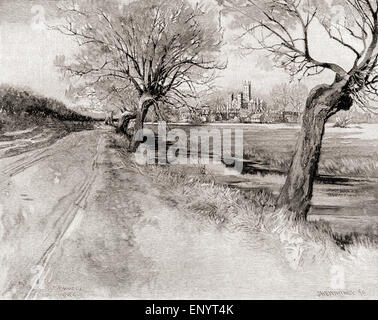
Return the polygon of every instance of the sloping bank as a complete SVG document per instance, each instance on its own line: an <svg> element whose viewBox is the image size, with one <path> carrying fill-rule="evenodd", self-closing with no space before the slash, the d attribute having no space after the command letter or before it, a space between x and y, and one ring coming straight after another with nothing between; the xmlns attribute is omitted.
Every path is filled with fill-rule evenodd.
<svg viewBox="0 0 378 320"><path fill-rule="evenodd" d="M246 193L224 186L216 185L211 177L204 175L200 167L185 168L178 166L147 166L139 168L142 173L150 178L164 190L164 201L170 204L192 219L198 221L202 224L213 225L222 233L243 238L243 245L236 245L261 249L276 257L281 262L264 267L272 273L271 278L275 278L274 273L279 271L285 280L279 280L287 297L313 298L315 296L328 298L333 297L359 298L364 296L370 298L378 296L378 271L376 267L378 263L378 247L367 239L363 238L354 239L353 243L340 245L329 227L322 223L299 223L287 220L284 213L275 211L272 196L262 191L253 191ZM243 263L235 265L236 272L242 279L246 279L248 272L245 268L245 264L250 265L252 270L259 256L253 256L253 250L248 257L243 253ZM234 261L240 260L239 252L235 251ZM275 287L271 286L271 295L276 297ZM286 282L295 283L295 290ZM287 267L292 271L281 271ZM216 247L222 252L222 248Z"/></svg>

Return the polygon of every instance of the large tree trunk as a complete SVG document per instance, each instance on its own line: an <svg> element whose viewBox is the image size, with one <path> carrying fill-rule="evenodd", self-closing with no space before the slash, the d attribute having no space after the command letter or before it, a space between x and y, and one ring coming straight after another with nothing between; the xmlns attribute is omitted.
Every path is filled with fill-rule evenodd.
<svg viewBox="0 0 378 320"><path fill-rule="evenodd" d="M143 94L140 99L138 103L139 110L136 115L134 128L134 132L131 138L129 147L129 151L131 152L135 152L141 143L139 134L137 133L143 130L145 119L147 115L149 108L153 105L155 100L154 99L151 95L147 94Z"/></svg>
<svg viewBox="0 0 378 320"><path fill-rule="evenodd" d="M336 82L330 86L325 85L315 88L311 93L306 103L306 107L302 119L302 125L292 162L288 175L277 202L277 208L284 208L293 214L294 220L305 220L309 211L313 194L313 185L317 172L321 151L322 141L327 120L334 114L341 110L350 109L352 102L351 98L344 91L345 81L343 82Z"/></svg>
<svg viewBox="0 0 378 320"><path fill-rule="evenodd" d="M119 132L125 134L130 140L131 138L131 137L128 131L128 127L130 123L131 120L136 119L137 115L137 113L136 112L130 113L132 112L124 112L121 116L118 123L117 132Z"/></svg>

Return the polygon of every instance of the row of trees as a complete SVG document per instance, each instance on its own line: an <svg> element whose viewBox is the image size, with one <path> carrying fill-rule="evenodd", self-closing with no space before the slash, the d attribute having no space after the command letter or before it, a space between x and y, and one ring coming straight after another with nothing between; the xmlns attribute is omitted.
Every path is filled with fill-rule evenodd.
<svg viewBox="0 0 378 320"><path fill-rule="evenodd" d="M188 0L171 1L167 0L137 0L125 5L116 1L97 1L71 0L62 2L60 7L66 22L54 28L74 38L80 46L80 53L70 62L61 57L57 58L57 64L65 74L79 78L81 85L78 92L94 95L98 100L118 105L123 112L120 128L127 134L129 121L134 118L136 130L142 128L147 113L152 107L158 115L162 105L174 107L184 106L191 107L186 101L197 98L197 92L209 86L215 75L214 71L224 68L220 58L222 43L222 30L219 23L220 14L230 16L242 39L245 51L263 51L274 65L287 71L293 79L300 79L326 72L333 75L333 82L329 84L320 84L311 90L305 103L302 127L286 182L278 199L277 206L289 209L297 220L306 218L312 196L314 179L317 172L325 125L328 119L342 110L349 110L355 103L366 109L371 109L369 103L377 97L378 33L378 0L348 0L342 1L316 0L213 0L210 5L194 5ZM333 57L343 56L350 57L346 66L314 56L314 48L321 44L311 36L313 28L323 30L325 36L323 47L327 51L329 41L335 43ZM137 136L130 136L130 150L135 150L138 144ZM130 96L125 97L125 92L131 92Z"/></svg>

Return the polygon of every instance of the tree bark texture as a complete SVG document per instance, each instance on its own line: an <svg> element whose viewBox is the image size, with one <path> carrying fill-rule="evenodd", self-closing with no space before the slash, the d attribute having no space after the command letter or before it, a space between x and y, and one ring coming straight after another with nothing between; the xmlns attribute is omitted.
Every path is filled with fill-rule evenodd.
<svg viewBox="0 0 378 320"><path fill-rule="evenodd" d="M286 208L293 216L294 220L305 220L310 209L313 192L313 187L318 168L321 152L322 142L325 129L325 125L329 118L341 110L349 110L353 102L349 95L345 91L346 81L336 81L331 85L324 85L314 88L307 100L305 109L302 120L302 124L291 165L284 185L277 201L277 208Z"/></svg>

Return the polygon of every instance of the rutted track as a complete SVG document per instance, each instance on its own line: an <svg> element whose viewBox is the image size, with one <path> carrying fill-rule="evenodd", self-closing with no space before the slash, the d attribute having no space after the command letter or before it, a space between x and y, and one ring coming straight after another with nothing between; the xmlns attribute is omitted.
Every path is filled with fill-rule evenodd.
<svg viewBox="0 0 378 320"><path fill-rule="evenodd" d="M43 287L44 281L49 274L50 264L59 248L83 214L94 183L98 174L98 162L104 140L104 133L100 131L75 133L48 147L32 151L13 158L3 159L3 166L0 170L0 204L2 209L0 216L2 225L0 229L5 230L0 236L3 240L0 246L0 266L7 275L6 282L0 283L2 287L2 292L6 297L30 299L37 298L39 289ZM51 168L58 170L60 179L54 184L43 178L51 176ZM9 224L21 209L24 218L13 226ZM25 192L30 195L30 201L23 203L15 191L22 196ZM24 192L23 181L28 182L33 189ZM34 208L30 214L24 214L24 205ZM25 231L38 241L27 240L29 236L24 238ZM15 256L18 247L25 251L23 255L21 252ZM67 167L78 171L79 175L74 172L67 171ZM41 194L37 189L48 186ZM45 198L50 189L51 200ZM9 222L5 227L4 222Z"/></svg>
<svg viewBox="0 0 378 320"><path fill-rule="evenodd" d="M78 217L80 209L86 209L87 199L91 190L91 188L96 178L96 168L98 167L97 163L99 155L99 148L104 138L101 136L98 142L95 156L92 163L92 174L85 179L79 189L79 191L75 200L68 209L66 215L59 218L56 225L61 225L57 227L60 231L57 235L55 241L51 245L44 253L36 267L38 271L32 282L31 288L25 297L25 299L33 299L36 289L43 284L49 270L49 263L58 247L60 246L68 231Z"/></svg>
<svg viewBox="0 0 378 320"><path fill-rule="evenodd" d="M43 160L54 155L60 150L54 151L55 143L53 145L32 151L25 154L19 159L12 163L7 166L0 171L0 175L3 176L3 175L11 177L21 172Z"/></svg>

